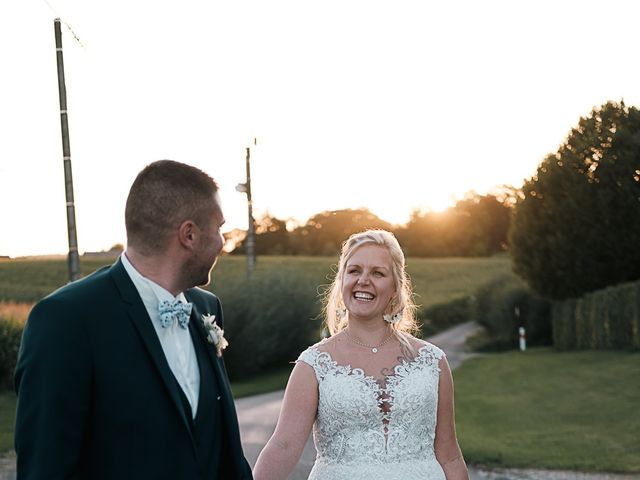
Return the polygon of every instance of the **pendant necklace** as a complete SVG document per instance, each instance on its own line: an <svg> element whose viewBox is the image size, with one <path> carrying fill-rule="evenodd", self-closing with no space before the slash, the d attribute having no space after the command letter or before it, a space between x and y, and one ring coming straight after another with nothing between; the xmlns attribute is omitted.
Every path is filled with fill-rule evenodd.
<svg viewBox="0 0 640 480"><path fill-rule="evenodd" d="M387 337L379 344L374 346L365 344L352 337L349 333L348 329L344 331L349 340L358 345L364 347L371 349L371 352L375 354L376 353L378 352L380 347L381 347L394 337L393 333L392 333Z"/></svg>

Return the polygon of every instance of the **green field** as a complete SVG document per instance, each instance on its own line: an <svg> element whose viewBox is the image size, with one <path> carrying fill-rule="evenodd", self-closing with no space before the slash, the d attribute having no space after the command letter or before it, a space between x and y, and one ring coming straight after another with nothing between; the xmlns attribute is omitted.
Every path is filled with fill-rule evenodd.
<svg viewBox="0 0 640 480"><path fill-rule="evenodd" d="M519 467L640 473L640 416L637 411L640 394L640 353L593 351L558 353L548 349L533 349L524 353L514 352L490 355L470 360L454 371L457 430L460 444L467 462L502 467Z"/></svg>
<svg viewBox="0 0 640 480"><path fill-rule="evenodd" d="M506 255L488 258L451 258L437 259L411 258L407 260L407 270L413 280L417 303L425 307L457 298L471 295L478 286L499 276L511 274L510 260ZM34 302L67 282L67 266L65 260L13 260L0 262L0 301ZM255 275L270 275L282 271L295 271L313 292L321 291L322 286L330 283L337 261L336 257L299 257L265 256L258 259ZM213 272L212 283L209 288L220 296L224 305L225 291L234 290L245 281L246 258L242 256L232 256L226 255L220 259ZM91 260L81 259L81 272L85 275L112 261L108 260Z"/></svg>
<svg viewBox="0 0 640 480"><path fill-rule="evenodd" d="M510 263L506 256L492 258L450 259L409 259L407 268L415 284L416 302L424 307L470 295L482 284L494 278L510 273ZM67 282L67 266L65 260L12 260L0 262L0 302L16 302L33 303ZM294 277L296 285L301 285L302 291L309 292L309 304L317 300L324 287L330 283L337 259L332 257L259 257L254 278L263 282L257 285L277 284L278 279ZM244 297L243 292L250 291L247 287L246 270L246 258L239 256L223 256L213 272L212 283L208 288L220 296L225 307L225 317L231 326L240 322L235 310L240 309L247 303L261 301L251 296ZM232 384L233 392L237 397L283 388L288 373L284 364L281 371L258 378L254 377ZM12 392L0 392L0 451L12 448L15 397ZM86 275L106 264L111 264L112 260L81 260L82 275ZM6 311L26 313L27 309L9 305ZM283 308L288 310L294 299L285 299ZM271 321L277 321L280 326L284 320L276 315ZM319 312L319 305L316 301L315 309ZM303 317L292 321L303 321Z"/></svg>

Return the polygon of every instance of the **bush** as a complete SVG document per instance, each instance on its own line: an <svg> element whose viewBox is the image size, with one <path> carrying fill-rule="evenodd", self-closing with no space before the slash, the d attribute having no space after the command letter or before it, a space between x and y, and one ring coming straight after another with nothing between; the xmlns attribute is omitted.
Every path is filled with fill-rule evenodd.
<svg viewBox="0 0 640 480"><path fill-rule="evenodd" d="M446 303L442 303L419 309L417 313L418 323L421 323L421 336L424 338L435 334L445 329L467 321L471 320L471 305L473 301L471 297L462 297Z"/></svg>
<svg viewBox="0 0 640 480"><path fill-rule="evenodd" d="M33 305L11 302L0 302L0 389L11 388L13 384L13 377L24 324Z"/></svg>
<svg viewBox="0 0 640 480"><path fill-rule="evenodd" d="M13 377L24 324L22 321L12 318L0 317L0 389L12 388L13 382Z"/></svg>
<svg viewBox="0 0 640 480"><path fill-rule="evenodd" d="M225 316L225 335L230 343L225 352L225 361L230 378L237 380L248 376L284 366L289 362L295 361L303 349L320 339L321 322L319 318L319 307L316 285L291 269L284 269L277 272L256 272L250 281L242 280L233 288L225 284L223 307Z"/></svg>
<svg viewBox="0 0 640 480"><path fill-rule="evenodd" d="M519 281L511 277L502 277L481 287L475 295L475 308L473 314L473 318L487 329L492 341L485 343L484 350L504 350L513 349L518 347L519 327L524 327L526 332L527 345L532 346L550 345L552 341L551 334L551 306L550 302L534 294Z"/></svg>

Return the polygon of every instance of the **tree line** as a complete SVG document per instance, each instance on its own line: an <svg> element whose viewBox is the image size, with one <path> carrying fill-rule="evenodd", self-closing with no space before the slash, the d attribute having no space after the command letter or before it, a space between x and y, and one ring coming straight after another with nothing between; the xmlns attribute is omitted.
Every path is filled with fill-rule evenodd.
<svg viewBox="0 0 640 480"><path fill-rule="evenodd" d="M557 300L581 296L585 293L640 279L640 109L611 101L594 109L572 129L557 152L548 155L540 164L535 175L524 183L521 198L516 206L509 237L511 254L515 272L523 278L534 291L545 297Z"/></svg>
<svg viewBox="0 0 640 480"><path fill-rule="evenodd" d="M365 209L346 209L322 212L312 216L303 224L287 230L287 221L268 215L256 220L256 255L337 255L343 242L353 233L370 228L381 228L394 232L408 256L420 257L471 256L488 256L506 250L512 208L517 190L511 187L505 187L495 194L482 195L471 193L444 212L431 212L413 211L408 222L402 225L393 225ZM230 232L228 237L237 243L233 253L245 253L243 232Z"/></svg>
<svg viewBox="0 0 640 480"><path fill-rule="evenodd" d="M397 236L407 255L416 257L485 256L507 251L512 259L514 270L535 293L552 300L571 298L611 286L640 279L640 110L623 102L610 101L594 108L572 128L558 150L544 158L531 178L525 179L522 188L506 186L489 195L470 194L442 213L414 211L406 225L392 225L365 209L328 211L316 214L305 223L288 230L287 221L267 215L257 221L256 251L258 255L336 255L343 241L352 233L368 228L385 228ZM243 231L230 234L237 246L233 253L243 253Z"/></svg>

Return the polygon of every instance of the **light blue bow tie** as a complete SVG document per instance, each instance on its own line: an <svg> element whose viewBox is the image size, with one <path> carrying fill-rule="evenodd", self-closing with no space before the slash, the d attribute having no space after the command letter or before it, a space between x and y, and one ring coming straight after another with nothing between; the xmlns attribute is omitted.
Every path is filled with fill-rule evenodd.
<svg viewBox="0 0 640 480"><path fill-rule="evenodd" d="M164 300L160 302L159 307L160 321L163 328L170 327L173 323L176 319L181 328L185 329L187 328L192 308L192 304L182 302L176 299L177 300L169 301Z"/></svg>

